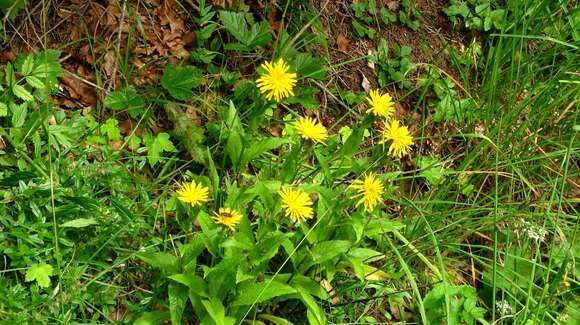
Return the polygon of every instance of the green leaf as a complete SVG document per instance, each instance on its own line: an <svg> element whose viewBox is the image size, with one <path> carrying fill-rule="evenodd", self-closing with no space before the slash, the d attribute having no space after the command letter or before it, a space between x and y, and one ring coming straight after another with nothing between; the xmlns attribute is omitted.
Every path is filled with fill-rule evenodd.
<svg viewBox="0 0 580 325"><path fill-rule="evenodd" d="M178 266L178 258L171 254L163 252L156 252L154 253L137 253L136 256L145 262L168 273L173 274L177 272Z"/></svg>
<svg viewBox="0 0 580 325"><path fill-rule="evenodd" d="M4 117L7 116L8 112L8 106L4 103L0 102L0 117Z"/></svg>
<svg viewBox="0 0 580 325"><path fill-rule="evenodd" d="M23 62L21 71L23 75L28 75L31 73L34 66L34 58L32 54L28 54L28 55Z"/></svg>
<svg viewBox="0 0 580 325"><path fill-rule="evenodd" d="M26 76L25 79L29 85L35 88L40 89L45 89L46 87L44 83L38 78L34 76Z"/></svg>
<svg viewBox="0 0 580 325"><path fill-rule="evenodd" d="M291 322L283 318L268 314L261 314L260 313L259 318L266 320L275 325L293 325Z"/></svg>
<svg viewBox="0 0 580 325"><path fill-rule="evenodd" d="M192 89L200 85L202 80L202 75L200 70L193 66L179 67L175 67L172 65L168 65L163 74L161 81L162 86L168 91L173 98L180 100L187 100L193 97L193 93Z"/></svg>
<svg viewBox="0 0 580 325"><path fill-rule="evenodd" d="M244 14L230 11L219 11L220 16L220 20L226 29L235 39L243 44L247 49L251 49L257 46L262 46L269 42L271 39L269 24L267 22L253 23L250 30L249 28ZM244 50L241 47L240 50Z"/></svg>
<svg viewBox="0 0 580 325"><path fill-rule="evenodd" d="M26 88L20 85L15 84L14 86L13 84L12 90L15 96L25 101L34 101L34 97L33 96Z"/></svg>
<svg viewBox="0 0 580 325"><path fill-rule="evenodd" d="M421 171L419 174L420 177L426 178L428 182L432 185L436 185L440 183L443 179L446 173L446 170L441 163L436 158L428 156L422 156L415 159L415 164L419 167Z"/></svg>
<svg viewBox="0 0 580 325"><path fill-rule="evenodd" d="M265 153L269 151L277 148L284 144L292 142L290 139L282 138L270 137L251 144L243 153L243 156L241 165L243 166L247 165L247 163Z"/></svg>
<svg viewBox="0 0 580 325"><path fill-rule="evenodd" d="M148 135L145 136L144 139L145 144L148 150L148 155L147 157L151 166L154 166L158 162L159 162L163 152L173 152L177 151L175 147L171 141L169 134L162 132L155 137Z"/></svg>
<svg viewBox="0 0 580 325"><path fill-rule="evenodd" d="M348 251L352 245L350 241L342 240L333 240L329 241L321 242L317 244L311 249L311 253L315 263L322 263Z"/></svg>
<svg viewBox="0 0 580 325"><path fill-rule="evenodd" d="M180 284L176 283L170 283L168 287L168 296L170 313L171 323L177 325L182 324L182 319L183 313L185 309L188 296L188 291L186 287Z"/></svg>
<svg viewBox="0 0 580 325"><path fill-rule="evenodd" d="M238 294L232 305L251 305L255 303L260 303L280 296L292 294L298 292L294 288L284 283L274 280L273 281L265 280L264 282L258 283L252 281L248 281L241 284L238 290Z"/></svg>
<svg viewBox="0 0 580 325"><path fill-rule="evenodd" d="M81 228L89 226L98 224L96 220L92 218L79 218L64 223L59 227L66 228Z"/></svg>
<svg viewBox="0 0 580 325"><path fill-rule="evenodd" d="M127 110L132 117L136 117L142 109L145 104L143 98L138 95L136 89L132 86L127 86L115 91L110 93L105 99L104 103L106 107L116 110Z"/></svg>
<svg viewBox="0 0 580 325"><path fill-rule="evenodd" d="M43 263L39 264L35 264L30 267L26 272L25 281L28 282L36 280L39 286L45 288L50 286L50 276L53 275L53 270L52 266L47 264L43 262Z"/></svg>
<svg viewBox="0 0 580 325"><path fill-rule="evenodd" d="M208 286L201 277L194 274L175 274L167 277L177 282L187 286L188 288L193 290L197 295L204 297L209 297L208 292Z"/></svg>
<svg viewBox="0 0 580 325"><path fill-rule="evenodd" d="M215 299L209 300L203 300L201 301L203 305L207 311L209 317L214 321L216 325L232 325L235 323L235 319L230 317L225 317L225 308L219 300ZM204 323L206 322L201 322Z"/></svg>
<svg viewBox="0 0 580 325"><path fill-rule="evenodd" d="M116 125L118 125L118 121L117 120L113 118L108 118L105 123L100 126L100 131L106 135L111 141L117 141L121 140L121 136L119 127Z"/></svg>
<svg viewBox="0 0 580 325"><path fill-rule="evenodd" d="M25 122L28 111L27 106L28 108L28 103L24 103L19 105L13 102L10 102L9 105L12 115L11 121L13 126L16 127L21 127L24 123Z"/></svg>
<svg viewBox="0 0 580 325"><path fill-rule="evenodd" d="M134 322L133 325L153 325L162 324L164 320L166 320L170 318L170 316L169 312L153 311L155 312L147 312L145 313Z"/></svg>

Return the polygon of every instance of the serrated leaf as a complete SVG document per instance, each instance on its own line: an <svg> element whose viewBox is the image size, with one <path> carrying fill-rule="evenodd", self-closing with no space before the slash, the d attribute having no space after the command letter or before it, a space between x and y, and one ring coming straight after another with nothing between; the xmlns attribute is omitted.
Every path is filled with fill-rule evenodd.
<svg viewBox="0 0 580 325"><path fill-rule="evenodd" d="M34 76L26 76L25 79L29 85L35 88L40 89L44 89L46 88L44 83L38 78Z"/></svg>
<svg viewBox="0 0 580 325"><path fill-rule="evenodd" d="M4 117L7 116L8 112L8 106L4 103L0 102L0 117Z"/></svg>
<svg viewBox="0 0 580 325"><path fill-rule="evenodd" d="M28 282L36 280L39 286L45 288L50 286L50 276L53 275L53 270L52 266L45 263L41 263L39 264L35 264L30 267L26 272L25 281Z"/></svg>
<svg viewBox="0 0 580 325"><path fill-rule="evenodd" d="M144 141L147 147L148 151L148 159L152 167L158 162L159 162L163 152L173 152L177 151L170 138L169 134L164 132L160 132L155 138L150 135L145 135Z"/></svg>
<svg viewBox="0 0 580 325"><path fill-rule="evenodd" d="M168 91L173 98L180 100L186 100L192 98L194 93L193 93L192 89L200 85L202 80L202 75L200 70L193 66L179 67L175 67L172 65L168 65L163 74L161 81L162 86Z"/></svg>
<svg viewBox="0 0 580 325"><path fill-rule="evenodd" d="M275 280L273 281L265 280L264 282L258 283L252 281L248 281L241 284L238 290L237 298L234 300L233 305L249 305L266 301L279 296L292 294L298 292L294 288L284 283Z"/></svg>
<svg viewBox="0 0 580 325"><path fill-rule="evenodd" d="M96 220L92 218L79 218L64 223L59 227L66 228L82 228L97 224L98 224Z"/></svg>
<svg viewBox="0 0 580 325"><path fill-rule="evenodd" d="M31 73L34 66L34 59L32 54L29 54L24 61L22 65L22 69L21 71L23 75L28 75Z"/></svg>
<svg viewBox="0 0 580 325"><path fill-rule="evenodd" d="M220 11L220 20L228 32L238 41L244 45L240 50L250 50L257 46L263 46L271 40L270 28L268 23L266 22L255 23L251 25L251 29L249 28L244 14L242 13L227 11Z"/></svg>
<svg viewBox="0 0 580 325"><path fill-rule="evenodd" d="M9 102L9 107L12 113L12 116L11 121L13 126L16 127L21 127L24 123L25 122L28 111L27 107L28 105L29 104L25 103L19 105L13 102Z"/></svg>
<svg viewBox="0 0 580 325"><path fill-rule="evenodd" d="M15 96L25 101L34 101L34 97L33 96L26 88L21 85L19 85L15 84L14 86L13 84L12 90Z"/></svg>
<svg viewBox="0 0 580 325"><path fill-rule="evenodd" d="M106 107L116 110L127 110L132 117L136 117L144 105L144 101L142 97L139 96L136 90L133 86L127 86L115 91L110 93L105 99L104 103Z"/></svg>
<svg viewBox="0 0 580 325"><path fill-rule="evenodd" d="M100 131L106 135L111 141L119 141L121 138L120 130L118 126L118 122L117 120L113 118L109 118L105 123L100 126Z"/></svg>

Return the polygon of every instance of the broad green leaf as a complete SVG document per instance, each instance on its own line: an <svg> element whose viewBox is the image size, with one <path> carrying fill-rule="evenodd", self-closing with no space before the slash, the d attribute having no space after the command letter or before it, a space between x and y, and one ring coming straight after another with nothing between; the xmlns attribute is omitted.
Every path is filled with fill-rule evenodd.
<svg viewBox="0 0 580 325"><path fill-rule="evenodd" d="M171 254L163 252L155 252L153 253L137 253L136 256L145 262L168 273L173 274L177 272L178 266L178 258Z"/></svg>
<svg viewBox="0 0 580 325"><path fill-rule="evenodd" d="M321 242L317 244L311 249L311 253L315 263L322 263L348 251L352 245L352 243L348 241L344 240L332 240L330 241Z"/></svg>
<svg viewBox="0 0 580 325"><path fill-rule="evenodd" d="M221 302L216 299L212 299L210 300L203 300L201 301L203 305L206 309L209 317L214 321L216 325L231 325L235 324L235 319L231 317L225 317L225 309Z"/></svg>
<svg viewBox="0 0 580 325"><path fill-rule="evenodd" d="M169 312L153 311L155 312L147 312L141 315L133 324L134 325L158 325L162 324L164 320L166 320L170 318L170 316Z"/></svg>
<svg viewBox="0 0 580 325"><path fill-rule="evenodd" d="M39 264L35 264L31 266L31 267L27 269L25 277L25 281L28 282L36 280L39 286L45 288L50 286L50 276L53 275L53 270L52 266L45 263L41 263Z"/></svg>
<svg viewBox="0 0 580 325"><path fill-rule="evenodd" d="M98 224L96 220L92 218L79 218L64 223L59 227L66 228L81 228L89 226Z"/></svg>
<svg viewBox="0 0 580 325"><path fill-rule="evenodd" d="M156 163L160 161L163 152L173 152L177 151L177 150L171 141L168 133L162 132L156 136L146 135L144 138L145 145L147 146L148 152L148 159L151 166L155 166Z"/></svg>
<svg viewBox="0 0 580 325"><path fill-rule="evenodd" d="M34 98L32 94L24 87L20 85L15 84L12 88L14 95L23 100L26 101L31 102L29 101L34 101Z"/></svg>
<svg viewBox="0 0 580 325"><path fill-rule="evenodd" d="M208 297L208 287L204 280L200 277L194 274L175 274L168 277L173 280L186 286L194 291L198 295L204 297Z"/></svg>
<svg viewBox="0 0 580 325"><path fill-rule="evenodd" d="M255 303L260 303L280 296L292 294L298 292L294 288L284 283L273 280L264 280L264 282L258 283L252 281L248 281L240 284L238 291L237 289L238 294L232 305L251 305Z"/></svg>
<svg viewBox="0 0 580 325"><path fill-rule="evenodd" d="M292 142L290 141L292 140L285 138L270 137L251 144L243 153L243 157L242 160L241 165L244 166L252 160L269 151L277 148L284 144Z"/></svg>
<svg viewBox="0 0 580 325"><path fill-rule="evenodd" d="M169 305L171 322L176 325L182 324L182 318L185 308L188 297L188 289L184 286L178 283L169 283L168 294Z"/></svg>
<svg viewBox="0 0 580 325"><path fill-rule="evenodd" d="M302 290L298 289L298 293L301 300L307 308L307 317L309 321L309 324L314 325L326 325L327 323L324 311L320 307L312 296Z"/></svg>
<svg viewBox="0 0 580 325"><path fill-rule="evenodd" d="M133 117L137 117L139 113L142 109L145 103L142 97L138 96L136 89L132 86L127 86L115 91L110 93L105 99L104 103L106 107L116 110L127 110L129 114Z"/></svg>
<svg viewBox="0 0 580 325"><path fill-rule="evenodd" d="M175 67L172 65L168 65L165 69L161 81L162 86L168 91L173 98L180 100L187 100L193 97L194 94L192 89L200 85L202 80L202 75L200 70L193 66Z"/></svg>
<svg viewBox="0 0 580 325"><path fill-rule="evenodd" d="M266 320L275 325L292 325L294 324L283 318L268 314L261 314L257 317L259 317L262 319Z"/></svg>

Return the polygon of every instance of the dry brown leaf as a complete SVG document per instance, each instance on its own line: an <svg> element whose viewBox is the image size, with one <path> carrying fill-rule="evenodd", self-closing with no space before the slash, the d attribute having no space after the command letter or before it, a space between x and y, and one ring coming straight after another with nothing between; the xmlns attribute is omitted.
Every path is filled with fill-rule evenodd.
<svg viewBox="0 0 580 325"><path fill-rule="evenodd" d="M364 74L361 73L362 77L362 80L361 85L364 90L368 93L371 89L371 85L369 81Z"/></svg>
<svg viewBox="0 0 580 325"><path fill-rule="evenodd" d="M96 104L96 96L94 90L94 88L88 85L77 78L67 74L62 77L61 79L63 87L67 90L71 98L79 100L85 104L91 106Z"/></svg>
<svg viewBox="0 0 580 325"><path fill-rule="evenodd" d="M337 37L336 42L339 49L343 51L348 51L349 46L349 42L347 38L342 34L339 34Z"/></svg>

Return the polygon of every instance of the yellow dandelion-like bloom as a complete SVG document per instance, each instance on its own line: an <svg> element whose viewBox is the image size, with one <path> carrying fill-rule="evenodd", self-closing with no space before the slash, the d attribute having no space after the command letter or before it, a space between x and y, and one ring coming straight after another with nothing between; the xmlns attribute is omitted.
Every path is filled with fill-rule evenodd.
<svg viewBox="0 0 580 325"><path fill-rule="evenodd" d="M383 191L384 187L380 180L379 181L373 173L369 173L364 176L364 180L357 179L349 186L358 192L350 198L356 199L360 198L358 202L356 203L356 207L364 203L364 212L370 212L374 210L374 209L382 199Z"/></svg>
<svg viewBox="0 0 580 325"><path fill-rule="evenodd" d="M294 124L295 129L296 129L302 138L315 142L322 143L328 138L328 133L326 128L320 123L318 123L313 119L309 117L300 117Z"/></svg>
<svg viewBox="0 0 580 325"><path fill-rule="evenodd" d="M280 190L278 193L281 197L283 202L282 206L285 210L285 215L291 219L295 223L299 222L303 220L312 218L313 216L312 202L309 196L306 192L299 190L294 190L288 188Z"/></svg>
<svg viewBox="0 0 580 325"><path fill-rule="evenodd" d="M234 231L237 224L241 221L242 217L241 213L235 210L228 208L220 208L218 213L214 212L215 216L213 218L217 224L221 224L225 226L231 230Z"/></svg>
<svg viewBox="0 0 580 325"><path fill-rule="evenodd" d="M191 204L194 207L208 201L208 194L209 190L201 184L199 184L194 181L190 183L185 183L181 185L181 189L176 192L180 196L177 198L183 202Z"/></svg>
<svg viewBox="0 0 580 325"><path fill-rule="evenodd" d="M267 73L257 79L257 85L261 93L266 95L267 100L275 99L277 102L283 99L294 95L293 88L295 86L297 79L297 73L288 73L289 67L283 59L279 59L276 63L268 62L263 63L261 66Z"/></svg>
<svg viewBox="0 0 580 325"><path fill-rule="evenodd" d="M386 118L390 118L394 113L395 109L395 105L393 101L391 96L387 93L381 95L378 90L371 90L366 98L369 103L371 107L366 112L374 115Z"/></svg>
<svg viewBox="0 0 580 325"><path fill-rule="evenodd" d="M413 138L410 134L409 129L405 126L400 126L398 121L394 120L385 126L383 133L384 140L380 143L384 143L388 141L392 141L388 151L394 158L400 158L405 155L409 153L413 144Z"/></svg>

